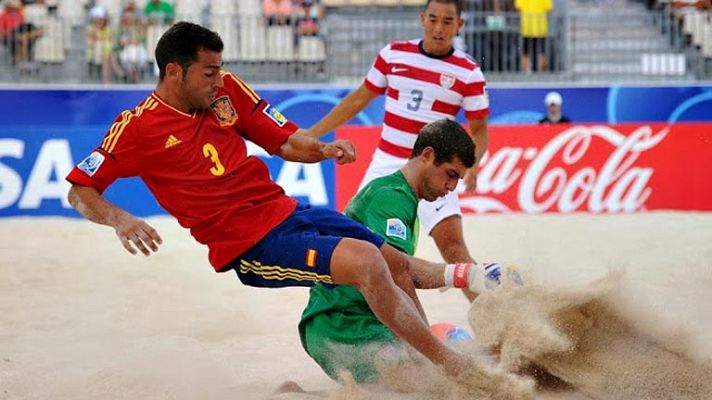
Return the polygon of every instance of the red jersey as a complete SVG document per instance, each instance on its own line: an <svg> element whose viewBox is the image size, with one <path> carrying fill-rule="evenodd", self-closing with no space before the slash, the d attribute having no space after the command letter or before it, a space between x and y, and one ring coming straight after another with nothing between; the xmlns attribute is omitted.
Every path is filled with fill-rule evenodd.
<svg viewBox="0 0 712 400"><path fill-rule="evenodd" d="M102 193L116 178L139 176L163 208L177 219L181 226L189 229L196 240L208 246L210 263L219 272L231 261L255 244L294 210L297 202L285 194L282 188L271 180L268 169L264 162L253 156L247 156L245 137L273 154L297 128L237 77L230 73L223 73L223 85L209 109L188 114L171 107L153 93L132 111L124 111L115 121L97 149L71 171L67 178L71 183L93 187Z"/></svg>

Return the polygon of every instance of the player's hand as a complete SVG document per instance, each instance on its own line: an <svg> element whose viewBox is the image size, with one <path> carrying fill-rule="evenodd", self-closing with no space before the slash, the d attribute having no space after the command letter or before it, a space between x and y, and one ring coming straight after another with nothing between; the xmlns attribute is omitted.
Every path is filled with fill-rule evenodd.
<svg viewBox="0 0 712 400"><path fill-rule="evenodd" d="M157 231L144 221L133 216L127 213L123 213L116 218L113 225L115 229L116 233L125 249L132 254L137 254L137 249L147 256L152 252L158 251L158 245L162 244L162 240Z"/></svg>
<svg viewBox="0 0 712 400"><path fill-rule="evenodd" d="M474 193L477 187L477 178L478 166L476 165L471 168L467 169L467 170L463 179L465 186L465 193Z"/></svg>
<svg viewBox="0 0 712 400"><path fill-rule="evenodd" d="M332 142L325 145L323 152L325 158L331 159L335 159L338 164L345 164L353 162L356 158L356 154L355 149L353 145L350 141L344 140L336 140Z"/></svg>
<svg viewBox="0 0 712 400"><path fill-rule="evenodd" d="M495 262L474 265L467 271L467 281L469 290L477 294L503 287L523 286L524 282L517 267L511 264L502 264Z"/></svg>

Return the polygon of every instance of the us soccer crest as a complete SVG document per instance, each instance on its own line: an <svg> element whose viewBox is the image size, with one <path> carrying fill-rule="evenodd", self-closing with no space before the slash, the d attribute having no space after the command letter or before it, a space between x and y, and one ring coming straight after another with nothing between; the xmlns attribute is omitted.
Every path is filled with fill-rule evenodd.
<svg viewBox="0 0 712 400"><path fill-rule="evenodd" d="M441 74L440 77L440 84L444 89L448 89L452 88L455 83L455 77L445 74Z"/></svg>
<svg viewBox="0 0 712 400"><path fill-rule="evenodd" d="M236 111L231 102L228 96L221 96L215 100L211 103L210 107L214 112L221 126L232 126L237 121L238 117Z"/></svg>

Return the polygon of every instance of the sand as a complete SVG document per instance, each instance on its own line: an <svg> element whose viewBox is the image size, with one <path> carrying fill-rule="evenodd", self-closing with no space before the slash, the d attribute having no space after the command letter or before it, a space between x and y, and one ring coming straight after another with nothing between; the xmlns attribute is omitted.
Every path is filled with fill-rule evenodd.
<svg viewBox="0 0 712 400"><path fill-rule="evenodd" d="M295 380L308 390L324 390L333 398L351 399L368 398L428 399L429 393L376 395L355 387L339 388L306 356L299 343L296 325L308 294L306 288L258 289L242 286L233 273L215 274L208 264L205 250L170 218L150 218L165 240L160 252L149 257L126 254L111 229L79 220L59 218L0 218L0 399L265 399L283 380ZM572 382L574 389L538 392L537 399L642 398L709 398L707 372L712 359L712 245L712 213L646 213L618 216L558 215L537 216L515 215L467 216L464 221L467 239L478 260L515 262L525 273L529 284L526 290L514 288L484 295L469 315L477 315L476 330L482 342L500 343L511 363L533 362ZM517 307L514 298L545 310L530 325L551 327L552 336L526 335L544 340L545 352L503 344L504 334L493 327L526 320L512 316L527 307ZM449 322L468 327L469 305L457 291L420 291L430 322ZM425 258L439 260L433 242L423 239L417 254ZM548 307L553 299L571 303L572 307ZM291 394L273 397L283 399L312 398L304 395Z"/></svg>

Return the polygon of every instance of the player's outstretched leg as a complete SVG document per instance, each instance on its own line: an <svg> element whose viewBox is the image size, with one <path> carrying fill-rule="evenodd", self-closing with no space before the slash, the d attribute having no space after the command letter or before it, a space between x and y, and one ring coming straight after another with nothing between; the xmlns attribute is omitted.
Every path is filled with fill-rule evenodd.
<svg viewBox="0 0 712 400"><path fill-rule="evenodd" d="M465 362L461 354L446 346L434 336L424 318L420 313L413 300L400 288L395 284L385 260L378 248L367 242L344 237L339 243L333 253L331 263L331 273L334 283L354 286L362 293L374 314L398 337L412 346L432 362L443 367L448 373L457 375Z"/></svg>

